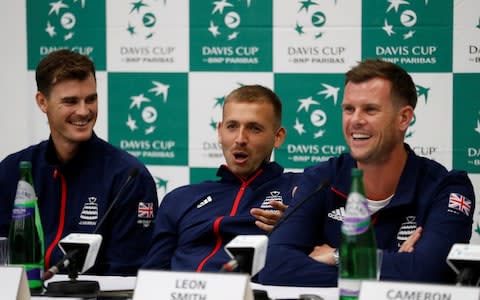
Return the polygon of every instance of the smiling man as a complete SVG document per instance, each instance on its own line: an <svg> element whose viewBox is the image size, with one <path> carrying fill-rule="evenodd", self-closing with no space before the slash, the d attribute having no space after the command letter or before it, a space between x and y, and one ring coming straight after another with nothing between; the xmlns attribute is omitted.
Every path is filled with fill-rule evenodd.
<svg viewBox="0 0 480 300"><path fill-rule="evenodd" d="M0 164L0 235L4 237L8 234L16 188L19 177L19 161L31 161L34 186L37 195L40 214L44 232L45 250L45 269L49 268L62 258L63 254L58 246L59 240L71 233L90 233L94 231L130 173L136 175L120 196L119 201L113 206L110 214L98 231L103 237L102 245L95 265L89 272L95 274L135 275L144 258L151 235L152 228L150 224L158 206L156 187L153 178L141 162L127 153L109 144L95 135L93 129L97 118L98 108L98 98L94 64L88 57L69 50L60 50L51 53L42 59L36 68L36 77L37 85L36 102L41 111L46 115L50 131L49 139L8 156ZM143 213L145 207L150 209L149 213Z"/></svg>
<svg viewBox="0 0 480 300"><path fill-rule="evenodd" d="M263 234L271 230L273 225L279 218L291 198L295 173L283 173L283 168L276 163L270 161L273 149L280 147L285 137L285 130L281 125L282 106L277 96L268 88L258 85L245 85L228 94L224 103L222 120L218 126L218 136L226 162L217 171L218 180L199 183L178 188L166 195L162 201L155 222L155 230L151 248L144 268L192 271L219 271L230 259L224 249L225 245L238 235Z"/></svg>
<svg viewBox="0 0 480 300"><path fill-rule="evenodd" d="M321 190L292 213L290 218L275 230L270 238L266 266L260 276L260 282L265 284L307 286L336 286L338 273L336 249L340 243L340 229L344 215L344 209L351 182L351 168L362 168L366 196L374 226L378 248L383 249L383 260L381 268L381 279L390 280L436 282L453 282L455 276L446 263L446 258L453 243L468 243L471 236L475 199L473 187L466 173L462 171L449 171L435 161L417 156L404 141L405 134L412 119L417 100L416 88L409 74L397 65L379 60L365 60L346 73L346 82L342 106L343 135L351 151L307 169L298 181L298 188L290 207L305 197L322 182L328 182L330 186Z"/></svg>

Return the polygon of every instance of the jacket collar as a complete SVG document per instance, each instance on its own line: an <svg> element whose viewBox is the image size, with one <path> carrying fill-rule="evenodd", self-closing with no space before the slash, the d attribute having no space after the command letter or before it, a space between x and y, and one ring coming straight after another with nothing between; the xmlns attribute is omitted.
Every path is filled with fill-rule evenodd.
<svg viewBox="0 0 480 300"><path fill-rule="evenodd" d="M45 157L48 164L55 168L59 169L60 171L73 170L81 168L85 161L90 159L94 155L99 155L95 150L95 146L100 140L93 131L90 139L80 144L79 150L75 156L71 160L66 163L61 163L58 159L53 141L51 135L50 136L47 143L45 153Z"/></svg>
<svg viewBox="0 0 480 300"><path fill-rule="evenodd" d="M407 152L407 161L400 177L400 180L393 198L387 207L393 207L410 204L415 200L414 193L417 184L420 171L420 165L419 158L407 143L403 143ZM334 181L332 183L332 187L343 195L348 195L351 183L351 169L356 167L356 162L349 153L340 155L337 161L336 168L332 169L338 169L338 174L333 174Z"/></svg>
<svg viewBox="0 0 480 300"><path fill-rule="evenodd" d="M274 162L264 162L255 172L250 178L254 176L258 176L250 183L250 187L254 189L271 180L282 175L284 170L278 163ZM224 182L237 183L241 184L249 180L243 179L232 173L230 169L225 165L221 165L218 170L216 176L221 177L220 181Z"/></svg>

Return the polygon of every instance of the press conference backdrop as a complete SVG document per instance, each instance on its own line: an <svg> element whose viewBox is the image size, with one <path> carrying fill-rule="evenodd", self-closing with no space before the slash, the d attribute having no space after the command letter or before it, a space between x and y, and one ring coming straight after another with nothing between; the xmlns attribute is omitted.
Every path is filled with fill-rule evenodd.
<svg viewBox="0 0 480 300"><path fill-rule="evenodd" d="M28 0L6 2L0 32L19 49L12 49L2 42L2 51L10 56L1 58L8 68L2 75L2 91L15 89L28 100L13 96L5 100L8 109L2 111L2 136L4 140L20 116L25 123L15 135L23 139L13 144L31 144L47 138L48 128L45 117L34 105L35 84L34 70L39 60L54 49L68 48L90 56L96 63L99 98L99 117L96 127L97 134L137 157L146 164L156 180L160 199L169 191L181 185L215 178L215 170L224 160L217 140L216 125L220 119L222 104L229 91L241 85L257 83L273 88L282 99L285 113L283 123L288 132L285 144L274 153L274 159L290 170L298 170L348 150L341 132L341 107L344 73L360 59L378 57L400 64L411 73L417 87L418 103L406 140L418 154L437 160L449 168L463 169L468 172L480 197L480 100L478 87L480 83L480 1L473 0L235 0ZM480 244L480 212L476 210L472 241ZM3 148L0 159L17 149Z"/></svg>

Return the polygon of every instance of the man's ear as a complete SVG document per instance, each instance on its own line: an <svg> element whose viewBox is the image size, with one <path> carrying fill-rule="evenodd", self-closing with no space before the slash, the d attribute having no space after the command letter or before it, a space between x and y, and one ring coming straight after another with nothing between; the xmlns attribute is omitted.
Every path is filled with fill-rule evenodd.
<svg viewBox="0 0 480 300"><path fill-rule="evenodd" d="M46 113L47 111L47 102L48 100L42 92L38 91L37 92L35 97L37 105L40 109L42 112Z"/></svg>
<svg viewBox="0 0 480 300"><path fill-rule="evenodd" d="M286 130L284 127L280 127L275 135L274 147L277 148L279 148L283 143L285 139L286 135Z"/></svg>
<svg viewBox="0 0 480 300"><path fill-rule="evenodd" d="M406 131L408 128L412 120L414 115L414 111L412 107L409 105L402 107L399 112L399 129L402 131Z"/></svg>

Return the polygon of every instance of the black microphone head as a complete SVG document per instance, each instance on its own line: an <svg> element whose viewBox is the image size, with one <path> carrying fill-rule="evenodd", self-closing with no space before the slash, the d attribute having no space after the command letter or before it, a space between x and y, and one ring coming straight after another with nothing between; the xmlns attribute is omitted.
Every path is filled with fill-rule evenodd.
<svg viewBox="0 0 480 300"><path fill-rule="evenodd" d="M135 168L130 169L129 173L129 177L133 178L137 176L139 172L138 168L134 167Z"/></svg>

